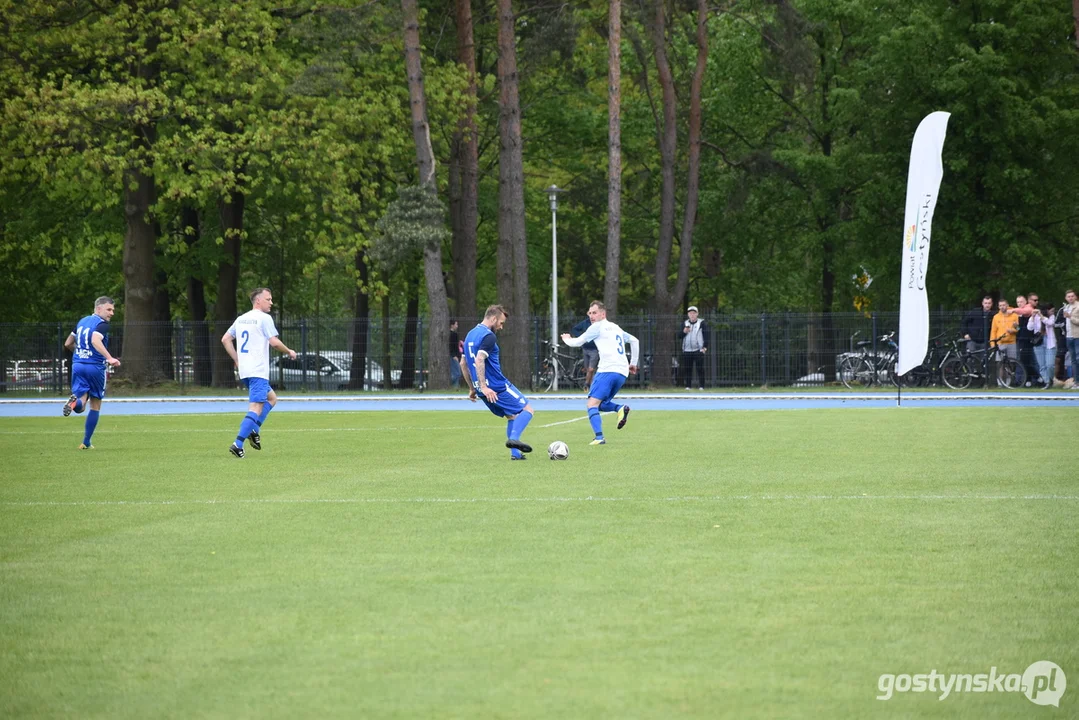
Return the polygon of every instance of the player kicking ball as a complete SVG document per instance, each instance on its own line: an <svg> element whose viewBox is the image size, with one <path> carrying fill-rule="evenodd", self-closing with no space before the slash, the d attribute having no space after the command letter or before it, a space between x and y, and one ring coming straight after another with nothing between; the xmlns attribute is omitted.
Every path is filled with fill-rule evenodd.
<svg viewBox="0 0 1079 720"><path fill-rule="evenodd" d="M505 444L511 451L511 460L526 460L525 454L532 451L531 446L521 440L521 436L535 414L526 397L501 374L500 355L495 333L503 328L508 314L501 305L493 305L487 308L483 320L466 335L461 360L462 374L471 378L469 398L474 403L479 397L495 416L507 418L507 439Z"/></svg>
<svg viewBox="0 0 1079 720"><path fill-rule="evenodd" d="M636 337L624 331L616 324L607 320L605 307L602 302L596 301L589 306L588 315L592 323L586 331L574 339L567 332L561 335L562 341L572 348L593 340L599 352L599 361L596 374L589 390L587 404L588 418L596 437L589 445L605 445L606 441L603 432L600 412L616 412L618 417L617 429L622 429L626 424L630 410L627 404L614 404L613 399L630 373L636 374L640 343ZM625 347L627 343L632 345L632 358L627 360Z"/></svg>

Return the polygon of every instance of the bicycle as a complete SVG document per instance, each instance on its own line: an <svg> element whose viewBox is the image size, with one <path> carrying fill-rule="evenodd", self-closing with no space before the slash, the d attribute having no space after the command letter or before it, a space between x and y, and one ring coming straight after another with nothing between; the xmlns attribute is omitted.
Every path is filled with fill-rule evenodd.
<svg viewBox="0 0 1079 720"><path fill-rule="evenodd" d="M856 344L860 352L843 358L837 370L837 374L842 383L849 389L856 389L860 387L870 387L875 384L882 384L882 375L898 387L898 382L894 371L898 347L893 339L896 333L892 332L878 337L878 342L883 343L886 349L883 353L870 352L873 341L861 341ZM851 337L856 337L858 333Z"/></svg>
<svg viewBox="0 0 1079 720"><path fill-rule="evenodd" d="M948 383L949 379L944 376L943 369L949 359L961 356L966 351L959 345L963 341L961 335L950 341L943 341L944 332L928 339L929 349L923 362L900 377L905 387L926 387L943 383L951 387Z"/></svg>
<svg viewBox="0 0 1079 720"><path fill-rule="evenodd" d="M998 386L1015 389L1023 386L1026 380L1026 372L1021 363L998 350L998 342L1007 336L1003 335L992 340L989 346L985 349L962 353L959 357L953 357L947 361L947 367L942 366L942 373L948 386L958 390L966 389L977 380L988 387L990 379L990 365L997 364L995 375Z"/></svg>
<svg viewBox="0 0 1079 720"><path fill-rule="evenodd" d="M584 362L582 357L559 352L557 348L552 349L550 341L543 341L546 351L545 355L541 362L535 377L535 387L548 392L554 388L554 381L557 373L559 388L583 388L585 375Z"/></svg>

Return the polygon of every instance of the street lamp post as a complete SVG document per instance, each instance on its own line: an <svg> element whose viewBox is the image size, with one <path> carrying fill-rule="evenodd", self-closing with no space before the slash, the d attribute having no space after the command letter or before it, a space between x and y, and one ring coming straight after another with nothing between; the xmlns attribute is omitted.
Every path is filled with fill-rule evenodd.
<svg viewBox="0 0 1079 720"><path fill-rule="evenodd" d="M551 284L552 288L551 305L551 353L556 353L558 349L559 338L557 329L558 325L557 280L557 214L558 194L565 191L552 184L547 190L552 214L552 263ZM553 378L553 390L558 391L558 366L556 362L552 366Z"/></svg>

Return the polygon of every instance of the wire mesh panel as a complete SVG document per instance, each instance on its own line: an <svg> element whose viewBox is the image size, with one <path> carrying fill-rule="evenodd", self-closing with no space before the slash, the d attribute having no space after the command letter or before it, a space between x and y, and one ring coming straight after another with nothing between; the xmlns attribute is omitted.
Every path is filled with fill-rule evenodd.
<svg viewBox="0 0 1079 720"><path fill-rule="evenodd" d="M837 382L837 369L852 355L878 358L893 350L889 343L898 341L898 313L729 313L704 315L704 352L694 359L684 350L685 316L625 315L616 319L621 327L639 340L638 372L627 379L625 388L672 387L714 388L766 386L803 387ZM271 351L270 383L279 390L305 392L416 390L426 389L429 358L427 317L372 317L368 319L291 319L278 325L281 339L298 354L296 359ZM240 385L232 361L220 343L227 326L213 322L176 321L167 323L114 324L110 331L110 351L124 362L109 378L115 384L159 385L163 392L184 392L213 387L232 390ZM76 322L0 324L0 392L43 392L65 395L69 388L71 355L63 346ZM550 360L551 318L536 315L511 319L524 337L524 351L519 358L510 353L510 337L504 330L500 335L504 366L514 365L511 382L535 391L553 386L543 369ZM926 362L932 365L932 354L959 334L964 313L936 311L930 314L930 350ZM568 365L567 373L584 374L578 360L582 351L560 344L558 359ZM556 333L567 332L585 316L561 317ZM137 351L125 347L125 334L138 333ZM560 376L560 391L582 386L583 377L564 385ZM457 330L462 339L471 327Z"/></svg>

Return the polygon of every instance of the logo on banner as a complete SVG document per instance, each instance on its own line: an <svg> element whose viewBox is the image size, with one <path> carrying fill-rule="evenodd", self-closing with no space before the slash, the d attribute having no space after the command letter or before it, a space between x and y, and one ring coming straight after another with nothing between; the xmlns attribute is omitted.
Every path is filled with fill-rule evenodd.
<svg viewBox="0 0 1079 720"><path fill-rule="evenodd" d="M912 224L906 231L904 241L904 245L907 246L910 252L915 252L917 249L916 226Z"/></svg>

